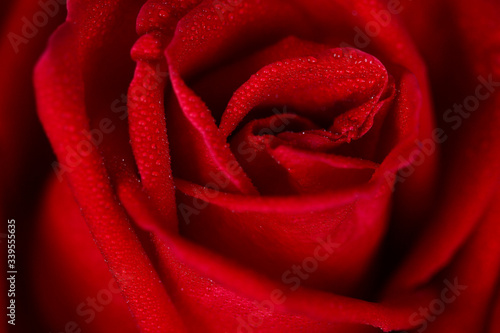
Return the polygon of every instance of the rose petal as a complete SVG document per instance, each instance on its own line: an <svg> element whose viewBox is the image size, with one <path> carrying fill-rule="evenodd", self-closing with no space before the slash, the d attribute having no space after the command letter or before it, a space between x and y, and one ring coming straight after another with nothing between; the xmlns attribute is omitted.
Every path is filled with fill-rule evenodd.
<svg viewBox="0 0 500 333"><path fill-rule="evenodd" d="M121 332L138 332L131 315L121 294L121 290L112 276L88 229L70 190L67 184L57 182L54 176L48 187L43 205L43 210L39 216L36 238L33 283L37 294L36 302L45 321L49 326L51 331L57 331L66 330L69 322L74 322L78 328L84 331L101 332L109 331L109 323L114 322L114 328Z"/></svg>
<svg viewBox="0 0 500 333"><path fill-rule="evenodd" d="M408 317L412 308L424 300L428 301L429 295L407 298L404 304L388 302L383 305L303 288L294 291L290 290L290 285L272 282L254 271L242 268L239 264L214 254L178 236L166 233L158 227L161 223L158 216L147 203L148 201L138 189L124 187L123 192L133 196L123 202L129 213L140 226L158 235L160 252L164 265L165 273L172 288L174 297L185 315L192 315L206 325L208 330L214 330L224 328L236 330L242 321L238 318L252 314L262 315L256 307L238 306L242 301L244 306L254 300L261 301L269 300L275 289L282 290L287 300L282 304L277 304L273 311L265 313L266 327L279 327L281 323L287 327L298 327L295 325L312 325L317 328L328 327L328 323L363 324L379 327L385 331L409 328ZM214 315L225 316L226 312L235 321L221 320L206 320L208 314L212 319ZM340 326L344 329L357 329L357 327ZM225 309L214 314L213 308ZM303 315L310 319L305 320Z"/></svg>
<svg viewBox="0 0 500 333"><path fill-rule="evenodd" d="M119 25L132 28L134 23L119 13L131 13L134 19L138 11L137 4L124 1L92 2L73 2L69 3L69 12L67 22L53 35L48 49L38 64L35 75L35 82L41 119L60 161L66 161L67 148L76 150L79 144L88 139L81 131L89 129L87 117L94 114L92 109L86 109L84 90L88 83L84 78L83 71L96 56L96 49L117 32L122 30ZM103 160L99 152L94 149L81 158L81 162L67 177L98 247L105 257L112 272L120 286L138 325L143 330L181 330L182 326L173 306L143 249L132 230L125 214L118 204L103 164ZM116 235L119 240L109 235ZM122 42L127 43L125 37Z"/></svg>
<svg viewBox="0 0 500 333"><path fill-rule="evenodd" d="M255 107L265 103L280 104L287 104L299 110L306 108L306 114L312 109L322 106L332 107L345 100L353 100L360 104L355 106L344 114L339 115L332 126L334 130L347 140L359 138L367 132L371 126L374 116L378 110L375 105L384 91L388 81L388 76L383 66L374 58L365 54L361 54L349 49L334 49L315 57L291 59L264 67L235 92L222 118L220 127L223 135L227 136L237 127L239 122Z"/></svg>
<svg viewBox="0 0 500 333"><path fill-rule="evenodd" d="M278 279L293 264L311 255L319 239L331 235L332 242L340 245L326 263L322 263L317 274L304 283L345 294L361 289L360 283L369 269L369 263L373 259L385 228L387 210L390 190L384 180L367 188L334 192L327 192L309 197L267 197L254 199L212 191L179 181L175 183L183 195L178 195L179 215L186 222L180 224L181 234L190 239Z"/></svg>
<svg viewBox="0 0 500 333"><path fill-rule="evenodd" d="M297 142L292 142L290 147L289 142L281 139L283 134L299 134L292 132L284 132L275 137L268 133L271 128L283 131L295 127L299 131L316 126L307 120L292 114L281 115L253 121L243 128L231 142L231 146L240 163L259 189L261 194L286 195L304 193L319 193L323 191L351 187L367 182L377 167L375 163L368 161L322 153L302 150ZM313 137L322 138L324 136L314 135ZM260 132L267 134L256 135Z"/></svg>

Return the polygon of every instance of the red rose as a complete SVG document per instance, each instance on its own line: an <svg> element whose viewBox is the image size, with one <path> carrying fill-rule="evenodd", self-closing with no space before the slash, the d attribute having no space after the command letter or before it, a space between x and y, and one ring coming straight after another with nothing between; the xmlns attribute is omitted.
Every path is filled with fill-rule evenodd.
<svg viewBox="0 0 500 333"><path fill-rule="evenodd" d="M495 135L500 122L498 90L500 86L498 5L483 0L472 7L464 1L447 2L318 0L312 1L257 0L163 1L69 1L67 19L53 34L36 67L34 77L38 114L57 158L38 213L34 245L29 248L33 256L33 278L28 284L36 296L35 310L51 332L224 332L375 332L379 331L438 332L499 332L500 232L498 202L500 136ZM9 46L19 53L27 36L9 34ZM54 1L40 5L47 17L63 4ZM35 11L32 23L36 27L42 15ZM20 166L30 162L26 158L15 161Z"/></svg>

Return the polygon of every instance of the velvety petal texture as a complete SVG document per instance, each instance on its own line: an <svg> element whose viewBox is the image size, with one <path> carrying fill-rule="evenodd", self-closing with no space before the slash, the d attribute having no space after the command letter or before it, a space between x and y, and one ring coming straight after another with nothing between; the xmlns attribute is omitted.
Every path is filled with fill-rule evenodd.
<svg viewBox="0 0 500 333"><path fill-rule="evenodd" d="M500 267L499 190L500 71L498 66L500 5L484 0L473 6L465 1L432 1L314 0L204 0L117 0L91 1L69 0L67 19L53 34L36 67L34 77L38 114L57 158L38 213L33 254L34 294L45 326L62 331L69 320L86 332L350 332L497 332L498 328ZM14 158L20 149L6 145L9 127L0 136L2 155ZM453 36L460 40L461 54L447 39ZM459 81L449 78L452 72L465 73Z"/></svg>
<svg viewBox="0 0 500 333"><path fill-rule="evenodd" d="M126 214L116 199L107 170L103 162L104 157L84 131L90 129L89 117L93 115L98 117L99 108L92 108L90 113L85 106L103 100L113 102L102 95L110 90L106 89L99 94L86 95L86 77L94 72L84 72L84 68L99 59L100 47L107 40L114 39L118 44L127 42L127 38L116 39L113 34L120 30L122 34L128 30L129 36L133 36L132 26L126 24L133 22L139 8L136 3L113 1L103 3L73 2L68 4L69 11L67 21L52 37L49 48L38 64L35 75L39 112L44 126L51 129L48 134L60 161L65 168L69 168L67 175L97 246L102 253L119 285L136 321L137 326L143 331L182 331L183 326L171 301L136 234L131 227ZM104 118L98 122L102 134L111 131L110 118ZM127 63L127 53L117 56L124 67ZM112 111L107 104L99 106L109 115ZM111 158L119 158L121 146ZM119 129L109 134L120 135ZM72 159L71 151L75 152L77 158ZM115 238L110 235L120 235ZM105 139L112 140L111 136Z"/></svg>

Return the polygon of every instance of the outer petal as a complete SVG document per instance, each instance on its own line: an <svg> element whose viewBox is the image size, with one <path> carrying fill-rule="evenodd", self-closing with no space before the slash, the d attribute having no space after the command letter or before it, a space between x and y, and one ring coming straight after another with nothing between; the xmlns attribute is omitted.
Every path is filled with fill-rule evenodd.
<svg viewBox="0 0 500 333"><path fill-rule="evenodd" d="M68 327L75 326L74 331L80 329L84 332L108 332L112 328L120 332L126 333L139 332L122 296L115 279L111 275L104 259L95 244L71 192L66 183L59 183L54 176L47 190L38 222L36 237L36 251L34 259L35 270L32 277L37 295L36 303L44 322L52 332L68 331Z"/></svg>
<svg viewBox="0 0 500 333"><path fill-rule="evenodd" d="M284 327L288 329L308 328L322 330L336 328L350 332L367 329L360 326L350 326L350 324L372 325L386 330L411 328L408 318L412 308L421 302L428 302L429 293L407 298L404 302L394 303L378 304L305 288L293 289L285 282L277 283L224 257L216 255L180 237L166 233L159 226L162 218L152 209L148 199L137 186L130 184L120 188L119 195L128 212L140 226L147 230L155 232L161 241L158 245L164 266L164 273L169 283L167 287L178 302L182 314L196 317L207 331L233 330L246 325L265 331ZM276 296L276 290L282 291L281 296L287 297L285 302L276 302L271 309L268 302ZM254 302L267 304L268 308L263 310ZM259 324L250 324L248 316L258 320ZM190 327L196 328L197 324L193 322ZM213 308L223 310L214 313ZM250 206L257 207L254 202ZM302 206L295 205L298 210ZM213 321L215 315L218 319Z"/></svg>
<svg viewBox="0 0 500 333"><path fill-rule="evenodd" d="M429 329L438 331L444 327L451 327L458 332L475 330L479 328L486 330L495 328L495 298L498 293L499 274L498 269L500 255L496 244L498 236L498 190L500 183L500 159L498 153L500 145L498 130L500 123L500 99L498 89L500 82L497 64L494 60L500 27L496 18L500 12L498 4L482 0L471 8L470 3L459 1L448 4L447 10L455 23L451 28L454 34L463 37L460 42L467 53L461 68L465 68L459 81L448 78L450 84L436 87L436 91L442 93L445 100L451 101L448 108L454 103L459 104L470 96L478 97L477 92L489 94L467 118L459 118L461 124L452 123L446 118L439 119L449 138L445 146L448 152L444 166L447 171L443 177L445 181L437 212L427 229L389 285L389 293L401 293L401 290L418 288L436 280L437 276L457 277L468 288L433 325L429 323ZM456 70L452 62L437 75L446 75L446 68ZM453 48L443 57L452 57ZM453 98L445 97L453 92Z"/></svg>
<svg viewBox="0 0 500 333"><path fill-rule="evenodd" d="M49 172L52 155L49 145L37 120L34 93L32 85L32 75L33 67L44 48L49 35L65 18L65 6L57 5L45 24L23 36L24 18L31 23L33 15L42 11L39 2L34 0L13 1L7 0L0 3L0 27L2 38L0 44L0 57L2 72L0 79L0 161L0 171L2 176L0 180L0 218L5 221L12 218L16 219L16 235L18 239L16 257L19 267L28 268L31 251L28 240L32 236L34 219L31 207L35 205L44 176ZM16 302L17 309L16 318L16 329L29 331L38 324L30 312L32 293L27 274L19 274L17 279ZM2 247L6 242L6 222L2 226L0 242ZM0 284L0 289L4 290L5 282L5 271ZM0 331L8 326L7 321L3 321L0 327ZM6 256L0 258L0 263L5 267ZM6 307L4 296L0 302L0 306Z"/></svg>
<svg viewBox="0 0 500 333"><path fill-rule="evenodd" d="M133 22L139 9L137 3L128 1L86 2L75 1L68 4L69 12L67 21L52 38L49 48L37 66L35 81L36 85L40 117L61 163L67 162L68 150L81 151L82 142L90 140L81 132L89 129L88 117L97 116L105 109L97 98L110 91L105 89L100 93L90 94L90 100L86 100L85 92L91 91L92 86L87 85L95 72L85 72L99 56L99 48L107 41L107 46L112 48L114 35L119 31L130 38L122 38L114 41L118 43L117 51L131 47L130 37L133 38ZM67 176L76 198L97 244L122 290L138 326L143 332L182 330L182 325L173 306L140 243L131 228L126 215L117 202L104 165L102 156L95 148L88 152L80 155L80 163ZM102 147L103 151L123 132L117 131L115 135L109 137ZM106 106L114 99L109 96L103 100ZM126 59L126 54L119 54L117 58ZM117 150L118 155L127 153ZM112 82L107 81L109 86L113 86Z"/></svg>
<svg viewBox="0 0 500 333"><path fill-rule="evenodd" d="M500 138L497 133L500 125L500 114L497 109L500 104L500 95L498 89L500 85L500 78L495 71L494 63L485 63L481 62L489 48L481 48L482 52L471 59L471 66L476 68L476 74L479 79L476 86L472 85L472 94L476 93L478 86L485 91L489 90L488 98L481 103L476 111L471 114L455 132L449 129L450 123L446 124L446 133L451 137L446 144L448 151L448 159L445 164L449 170L444 177L444 188L437 213L425 234L413 250L411 256L404 264L396 278L397 284L401 286L415 286L427 280L436 272L443 268L461 245L465 242L480 220L499 185L500 158L498 152L500 145ZM473 28L477 31L484 31L482 25L477 26L470 21L466 21L462 30L468 44L477 45L479 34L469 34L469 30ZM483 20L490 22L487 30L489 35L493 34L500 29L495 18L496 13L500 12L500 7L494 11L487 5L492 16L484 16ZM474 199L463 193L474 194ZM442 238L446 237L447 241L443 243Z"/></svg>
<svg viewBox="0 0 500 333"><path fill-rule="evenodd" d="M137 63L135 73L128 92L128 104L129 128L132 147L143 185L169 222L167 227L176 230L177 226L177 218L173 203L175 201L170 162L169 142L167 137L164 104L165 87L169 86L169 81L166 62L163 53L166 41L170 40L179 18L183 16L200 1L172 1L168 2L151 0L145 3L142 7L137 20L137 29L141 36L132 49L132 56Z"/></svg>

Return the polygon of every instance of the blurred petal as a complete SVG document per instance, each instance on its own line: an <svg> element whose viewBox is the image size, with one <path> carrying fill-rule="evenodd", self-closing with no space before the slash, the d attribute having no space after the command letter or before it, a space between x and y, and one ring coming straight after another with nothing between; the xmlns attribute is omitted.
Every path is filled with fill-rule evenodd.
<svg viewBox="0 0 500 333"><path fill-rule="evenodd" d="M58 182L54 177L50 183L45 196L37 227L34 266L35 270L32 283L36 286L38 308L51 331L61 331L66 330L70 322L74 322L81 331L90 331L98 333L108 332L110 328L109 322L114 322L113 328L120 332L126 333L138 332L132 317L122 296L121 291L111 274L101 254L96 246L70 190L67 184Z"/></svg>

